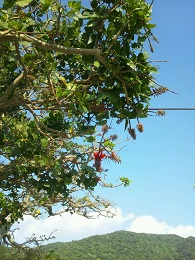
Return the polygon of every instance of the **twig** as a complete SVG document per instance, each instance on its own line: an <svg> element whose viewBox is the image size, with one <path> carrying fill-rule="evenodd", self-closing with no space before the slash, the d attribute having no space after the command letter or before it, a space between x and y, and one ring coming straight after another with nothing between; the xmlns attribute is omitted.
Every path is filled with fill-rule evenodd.
<svg viewBox="0 0 195 260"><path fill-rule="evenodd" d="M123 25L115 36L114 36L112 44L110 45L107 51L108 53L108 55L111 49L115 43L115 41L116 41L118 37L125 28L127 25L127 23Z"/></svg>
<svg viewBox="0 0 195 260"><path fill-rule="evenodd" d="M25 78L26 77L28 73L27 74L27 69L23 61L22 60L20 53L19 47L17 42L15 42L16 53L18 57L18 59L23 68L25 74Z"/></svg>
<svg viewBox="0 0 195 260"><path fill-rule="evenodd" d="M150 10L150 9L152 6L154 2L154 0L152 0L151 4L150 5L148 10Z"/></svg>
<svg viewBox="0 0 195 260"><path fill-rule="evenodd" d="M170 90L167 88L156 82L152 79L149 79L158 86L164 88L166 88L166 91L168 91L174 94L180 95L179 94L171 90Z"/></svg>
<svg viewBox="0 0 195 260"><path fill-rule="evenodd" d="M169 60L150 60L152 61L148 61L151 62L169 62Z"/></svg>

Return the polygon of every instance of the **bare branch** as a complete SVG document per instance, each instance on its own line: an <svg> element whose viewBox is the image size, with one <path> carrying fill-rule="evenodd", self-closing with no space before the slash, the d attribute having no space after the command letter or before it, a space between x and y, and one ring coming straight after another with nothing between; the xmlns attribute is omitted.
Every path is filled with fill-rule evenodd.
<svg viewBox="0 0 195 260"><path fill-rule="evenodd" d="M53 235L53 233L57 230L55 230L47 237L44 235L43 235L39 237L41 238L37 239L34 234L23 243L21 244L17 243L14 239L13 234L11 236L11 233L6 233L3 237L3 241L6 245L11 246L19 250L32 251L37 254L40 254L40 250L39 248L40 244L44 242L55 238ZM38 247L38 251L37 248L31 248L27 245L33 244L32 243L36 245Z"/></svg>

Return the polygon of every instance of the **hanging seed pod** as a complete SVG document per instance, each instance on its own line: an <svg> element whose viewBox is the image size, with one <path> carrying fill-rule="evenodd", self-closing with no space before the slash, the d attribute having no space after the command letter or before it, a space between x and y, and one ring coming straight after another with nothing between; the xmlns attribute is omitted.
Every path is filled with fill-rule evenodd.
<svg viewBox="0 0 195 260"><path fill-rule="evenodd" d="M143 124L139 123L137 126L138 131L142 133L144 132L144 128Z"/></svg>
<svg viewBox="0 0 195 260"><path fill-rule="evenodd" d="M119 124L125 119L121 118L118 118L116 122L118 124Z"/></svg>
<svg viewBox="0 0 195 260"><path fill-rule="evenodd" d="M135 129L129 128L128 127L128 131L130 135L133 139L134 140L136 140L136 133Z"/></svg>
<svg viewBox="0 0 195 260"><path fill-rule="evenodd" d="M150 41L149 46L150 46L150 50L153 54L154 50L153 46Z"/></svg>
<svg viewBox="0 0 195 260"><path fill-rule="evenodd" d="M153 35L152 34L154 41L157 41L155 42L159 43L159 40L156 38L158 37L156 37Z"/></svg>
<svg viewBox="0 0 195 260"><path fill-rule="evenodd" d="M150 50L153 54L154 50L152 44L149 37L148 38L149 46L150 46Z"/></svg>
<svg viewBox="0 0 195 260"><path fill-rule="evenodd" d="M161 87L154 89L153 90L153 94L154 96L158 96L164 93L169 90L168 88L161 86Z"/></svg>
<svg viewBox="0 0 195 260"><path fill-rule="evenodd" d="M156 113L157 116L165 116L165 111L163 110L158 110Z"/></svg>
<svg viewBox="0 0 195 260"><path fill-rule="evenodd" d="M102 126L102 131L104 134L108 132L109 128L110 127L106 124Z"/></svg>
<svg viewBox="0 0 195 260"><path fill-rule="evenodd" d="M118 139L118 135L114 134L116 135L111 135L110 138L110 140L114 141Z"/></svg>
<svg viewBox="0 0 195 260"><path fill-rule="evenodd" d="M110 158L112 160L115 162L120 163L121 161L120 157L119 157L113 152L112 151Z"/></svg>

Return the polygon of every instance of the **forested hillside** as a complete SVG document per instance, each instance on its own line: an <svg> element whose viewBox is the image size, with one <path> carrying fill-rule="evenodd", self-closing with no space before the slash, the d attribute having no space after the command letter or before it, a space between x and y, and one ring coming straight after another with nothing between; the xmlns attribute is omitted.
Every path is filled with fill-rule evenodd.
<svg viewBox="0 0 195 260"><path fill-rule="evenodd" d="M109 260L119 259L124 260L143 260L147 259L154 260L191 260L195 259L195 237L184 238L174 235L139 234L126 231L118 231L110 234L94 236L77 241L74 241L66 243L53 243L42 247L41 249L44 253L42 255L42 259L71 260L84 259L89 260L93 259L100 260L104 259ZM40 256L30 253L32 254L25 255L21 253L14 255L14 259L40 259ZM11 251L1 246L1 259L9 260L13 259L13 254L11 257Z"/></svg>

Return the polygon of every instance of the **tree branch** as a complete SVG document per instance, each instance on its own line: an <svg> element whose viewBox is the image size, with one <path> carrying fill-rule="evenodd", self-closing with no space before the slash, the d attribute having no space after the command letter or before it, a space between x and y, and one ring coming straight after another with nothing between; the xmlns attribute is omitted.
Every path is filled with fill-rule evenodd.
<svg viewBox="0 0 195 260"><path fill-rule="evenodd" d="M87 55L91 55L95 57L103 64L107 67L108 65L106 61L101 54L99 49L94 49L74 48L67 48L61 45L54 44L48 43L45 42L23 33L18 34L18 32L13 32L5 33L5 31L1 31L0 34L0 38L1 42L5 42L9 41L13 42L20 41L26 41L31 43L35 46L40 49L55 51L57 51L66 54L74 54Z"/></svg>
<svg viewBox="0 0 195 260"><path fill-rule="evenodd" d="M7 88L7 89L3 95L2 95L0 99L0 103L4 101L9 95L11 92L16 86L17 85L18 85L20 81L24 78L24 73L21 73Z"/></svg>

